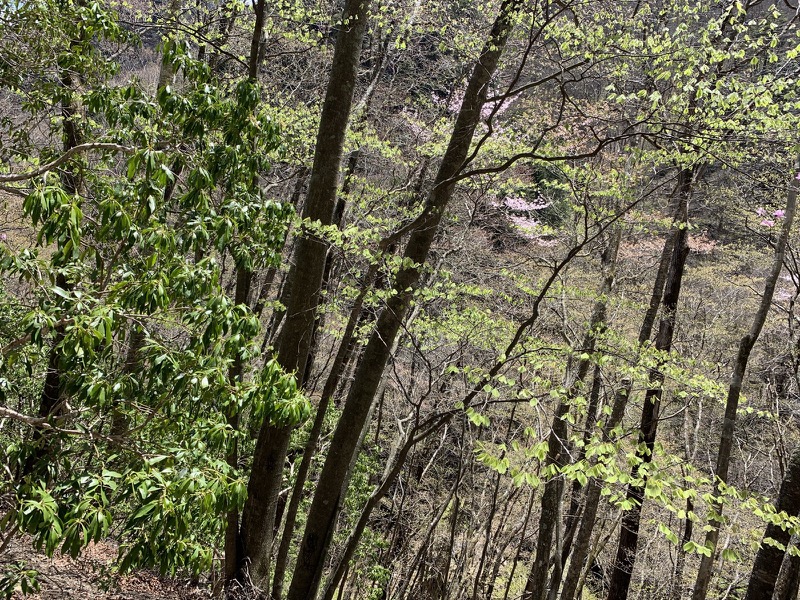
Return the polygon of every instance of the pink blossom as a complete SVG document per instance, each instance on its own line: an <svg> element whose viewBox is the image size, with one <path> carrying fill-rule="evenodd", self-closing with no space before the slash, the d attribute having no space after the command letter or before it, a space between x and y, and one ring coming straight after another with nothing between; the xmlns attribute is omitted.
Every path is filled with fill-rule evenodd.
<svg viewBox="0 0 800 600"><path fill-rule="evenodd" d="M516 212L529 212L543 209L548 207L552 204L540 194L533 198L532 200L520 197L507 197L503 200L503 204L509 209Z"/></svg>
<svg viewBox="0 0 800 600"><path fill-rule="evenodd" d="M800 173L798 173L795 178L796 180L800 181Z"/></svg>
<svg viewBox="0 0 800 600"><path fill-rule="evenodd" d="M504 200L504 203L510 210L524 212L536 210L539 206L520 197L509 197Z"/></svg>
<svg viewBox="0 0 800 600"><path fill-rule="evenodd" d="M7 236L4 232L3 234L0 234L0 241L5 241L7 240Z"/></svg>
<svg viewBox="0 0 800 600"><path fill-rule="evenodd" d="M774 212L773 215L775 218L780 219L785 217L785 210L779 209Z"/></svg>
<svg viewBox="0 0 800 600"><path fill-rule="evenodd" d="M763 219L761 223L762 226L771 227L772 227L776 224L775 223L773 220L769 219Z"/></svg>
<svg viewBox="0 0 800 600"><path fill-rule="evenodd" d="M762 216L762 217L766 215L766 212L764 208L762 207L758 207L760 208L756 209L756 213L758 216Z"/></svg>

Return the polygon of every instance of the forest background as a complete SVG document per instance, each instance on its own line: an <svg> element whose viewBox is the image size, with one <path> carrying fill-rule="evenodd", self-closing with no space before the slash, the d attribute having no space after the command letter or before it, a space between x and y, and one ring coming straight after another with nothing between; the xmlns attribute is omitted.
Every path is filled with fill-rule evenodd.
<svg viewBox="0 0 800 600"><path fill-rule="evenodd" d="M800 175L799 8L789 1L409 1L93 2L86 0L0 1L0 314L0 553L2 594L34 592L41 586L34 567L2 557L22 545L75 557L103 539L119 544L114 573L154 568L164 575L191 577L219 597L306 600L311 598L452 599L796 598L800 584L800 438L796 419L800 410L800 267L794 223Z"/></svg>

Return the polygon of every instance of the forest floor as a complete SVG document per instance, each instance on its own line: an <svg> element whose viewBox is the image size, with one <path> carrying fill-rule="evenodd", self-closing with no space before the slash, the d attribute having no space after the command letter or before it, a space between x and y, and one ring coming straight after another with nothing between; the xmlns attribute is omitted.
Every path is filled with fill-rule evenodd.
<svg viewBox="0 0 800 600"><path fill-rule="evenodd" d="M113 543L105 542L91 545L76 559L57 553L52 559L31 549L30 540L24 538L15 541L0 557L0 564L10 564L16 562L24 562L26 567L39 572L40 593L24 596L19 591L13 599L72 600L198 600L210 597L208 585L195 584L187 580L172 580L160 577L155 571L140 571L123 576L113 572L112 567L117 557L117 548Z"/></svg>

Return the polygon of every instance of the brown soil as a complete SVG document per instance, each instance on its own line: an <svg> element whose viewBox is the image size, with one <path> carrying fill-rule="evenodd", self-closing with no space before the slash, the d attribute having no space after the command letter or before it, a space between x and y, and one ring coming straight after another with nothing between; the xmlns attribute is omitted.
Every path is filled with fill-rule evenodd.
<svg viewBox="0 0 800 600"><path fill-rule="evenodd" d="M108 542L90 545L77 560L65 555L57 554L51 559L32 550L28 539L21 539L12 544L0 557L0 571L3 565L21 561L25 563L25 567L39 571L40 593L23 597L20 591L14 599L68 600L197 600L210 598L209 586L194 584L185 580L170 580L162 578L155 572L141 571L124 576L113 574L111 568L117 556L117 546Z"/></svg>

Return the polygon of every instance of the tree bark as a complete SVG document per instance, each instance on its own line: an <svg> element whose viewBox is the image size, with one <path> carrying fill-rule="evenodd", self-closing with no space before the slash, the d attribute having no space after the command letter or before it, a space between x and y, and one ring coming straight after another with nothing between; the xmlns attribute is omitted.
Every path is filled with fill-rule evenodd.
<svg viewBox="0 0 800 600"><path fill-rule="evenodd" d="M572 545L571 560L563 583L561 595L561 600L574 600L579 584L584 563L589 555L595 523L601 497L602 484L592 477L587 484L583 512L576 536ZM661 301L674 246L674 236L670 235L664 245L649 304L639 332L638 342L640 346L650 338ZM610 416L603 426L604 439L608 440L612 431L622 420L632 388L632 381L628 381L616 392Z"/></svg>
<svg viewBox="0 0 800 600"><path fill-rule="evenodd" d="M569 363L564 386L566 392L559 402L548 439L548 453L546 459L546 468L555 470L545 484L542 500L535 560L526 584L523 600L544 600L547 594L547 579L553 548L553 539L561 525L560 510L564 487L564 479L556 470L562 466L568 454L566 449L567 431L567 422L563 419L569 409L571 400L577 396L580 386L585 378L591 364L590 358L580 359L575 368ZM621 230L617 227L603 256L602 266L604 277L590 321L579 352L589 355L594 352L598 332L604 327L608 298L614 283L616 260L621 237ZM556 587L560 581L560 575L554 583ZM560 553L556 560L561 560Z"/></svg>
<svg viewBox="0 0 800 600"><path fill-rule="evenodd" d="M662 303L662 312L655 344L656 349L665 353L671 350L678 303L686 260L689 252L688 241L688 204L699 168L694 166L680 170L678 182L679 205L677 221L674 225L674 245ZM629 484L625 498L633 504L632 509L624 510L618 547L608 593L607 600L624 600L627 596L636 557L642 508L647 476L643 471L641 484ZM641 464L632 468L632 476L638 479L640 466L648 465L652 460L656 439L663 378L663 374L657 370L652 370L650 378L651 386L646 392L640 420L637 457Z"/></svg>
<svg viewBox="0 0 800 600"><path fill-rule="evenodd" d="M57 325L54 329L54 341L48 357L48 364L44 383L40 397L38 417L47 418L57 416L62 410L61 396L63 387L61 357L62 352L60 346L65 336L65 325ZM79 127L78 107L74 97L74 89L80 82L80 76L74 73L59 60L58 69L58 82L63 91L61 106L63 150L65 154L82 143L82 136ZM22 476L31 474L40 462L54 452L52 432L36 427L33 432L32 441L32 451L23 464ZM69 166L60 171L60 180L63 191L72 196L77 194L80 184L80 176ZM60 269L56 276L55 286L68 291L72 286ZM77 44L78 40L72 40L71 46ZM78 0L79 4L83 5L83 0Z"/></svg>
<svg viewBox="0 0 800 600"><path fill-rule="evenodd" d="M798 182L793 176L788 195L782 231L775 248L775 254L770 272L766 280L763 296L748 333L741 339L727 396L725 413L714 475L721 485L727 482L733 443L734 432L741 390L751 351L758 339L769 312L777 283L782 269L788 241L796 210ZM719 536L723 507L721 502L714 502L710 510L711 517L704 545L712 550L709 556L702 556L691 600L705 600L709 589Z"/></svg>
<svg viewBox="0 0 800 600"><path fill-rule="evenodd" d="M756 556L746 592L745 600L763 600L772 598L785 553L791 539L791 531L771 522L765 529L764 538L769 538L782 545L783 549L771 544L762 542L761 546ZM800 510L800 446L792 454L781 485L775 507L778 513L784 512L789 516L796 516Z"/></svg>
<svg viewBox="0 0 800 600"><path fill-rule="evenodd" d="M775 589L774 600L796 600L798 596L798 592L800 588L800 556L792 552L788 552L783 561ZM797 551L797 536L794 535L793 544Z"/></svg>
<svg viewBox="0 0 800 600"><path fill-rule="evenodd" d="M224 573L226 583L233 581L240 569L242 564L244 550L239 528L239 511L234 508L227 513L224 547L225 558ZM239 265L236 275L236 285L234 301L236 305L249 305L252 276L252 271ZM237 355L234 360L229 370L229 379L231 386L235 387L241 385L243 378L245 364L241 356ZM239 456L237 439L233 438L225 460L232 469L237 469ZM227 415L227 422L234 432L239 429L239 412L233 411Z"/></svg>

